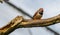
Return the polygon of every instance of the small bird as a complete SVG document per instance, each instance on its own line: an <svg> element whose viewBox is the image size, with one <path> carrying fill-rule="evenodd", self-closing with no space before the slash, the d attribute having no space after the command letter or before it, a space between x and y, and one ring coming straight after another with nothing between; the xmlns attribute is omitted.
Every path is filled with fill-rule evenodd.
<svg viewBox="0 0 60 35"><path fill-rule="evenodd" d="M43 8L41 8L34 14L33 19L39 19L37 20L41 19L42 15L43 17Z"/></svg>

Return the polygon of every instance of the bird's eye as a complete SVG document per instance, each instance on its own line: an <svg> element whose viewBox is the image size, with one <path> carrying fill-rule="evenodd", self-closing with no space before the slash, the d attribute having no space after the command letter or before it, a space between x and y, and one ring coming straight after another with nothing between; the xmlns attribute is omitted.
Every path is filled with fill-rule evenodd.
<svg viewBox="0 0 60 35"><path fill-rule="evenodd" d="M43 15L43 12L39 12L39 14Z"/></svg>

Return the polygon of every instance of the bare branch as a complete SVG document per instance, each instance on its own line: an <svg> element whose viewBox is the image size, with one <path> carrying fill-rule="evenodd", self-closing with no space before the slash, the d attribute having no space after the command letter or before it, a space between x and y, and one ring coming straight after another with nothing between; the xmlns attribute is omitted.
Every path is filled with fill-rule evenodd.
<svg viewBox="0 0 60 35"><path fill-rule="evenodd" d="M43 27L51 25L58 23L60 23L60 14L56 16L51 18L38 20L28 20L25 22L20 23L21 26L24 27Z"/></svg>
<svg viewBox="0 0 60 35"><path fill-rule="evenodd" d="M48 18L48 19L41 19L41 18L39 18L39 17L42 17L41 13L44 13L42 12L43 11L43 9L41 10L41 9L39 9L40 12L37 11L37 13L35 14L35 16L33 17L33 19L25 19L22 16L18 16L12 20L8 25L4 26L3 28L0 28L0 35L5 35L10 33L16 29L18 28L30 28L30 27L45 27L45 26L53 25L53 24L60 23L60 14L54 17L56 17ZM41 13L40 12L41 12ZM40 14L39 13L40 13ZM38 16L38 17L37 17Z"/></svg>
<svg viewBox="0 0 60 35"><path fill-rule="evenodd" d="M43 27L51 25L55 23L60 23L60 14L56 16L51 18L45 19L35 20L31 20L31 19L25 22L23 18L24 17L18 16L20 17L17 17L11 21L8 25L2 28L0 28L0 32L3 32L4 34L8 33L7 34L11 32L12 31L13 31L19 27L21 28L25 27L29 27L27 28L32 27L41 27L45 26Z"/></svg>

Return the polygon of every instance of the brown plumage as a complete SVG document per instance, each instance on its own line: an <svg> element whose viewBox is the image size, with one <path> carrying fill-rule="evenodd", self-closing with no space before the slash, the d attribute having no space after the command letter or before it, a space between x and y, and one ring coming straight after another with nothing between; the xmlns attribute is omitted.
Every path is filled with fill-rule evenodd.
<svg viewBox="0 0 60 35"><path fill-rule="evenodd" d="M34 14L33 19L41 19L41 18L43 14L43 8L41 8Z"/></svg>

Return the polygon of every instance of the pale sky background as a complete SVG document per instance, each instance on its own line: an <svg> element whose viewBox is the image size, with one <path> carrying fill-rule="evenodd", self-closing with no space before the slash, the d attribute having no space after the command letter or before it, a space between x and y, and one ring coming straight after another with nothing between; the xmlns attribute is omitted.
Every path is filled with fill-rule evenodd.
<svg viewBox="0 0 60 35"><path fill-rule="evenodd" d="M40 8L43 8L44 10L44 14L42 18L49 18L57 15L60 14L60 0L11 0L8 2L10 2L17 6L17 7L22 9L32 16L33 16L36 11ZM4 2L2 5L0 2L0 28L3 27L3 26L8 24L8 22L9 22L15 17L18 15L23 16L25 18L30 18L25 15L21 13L15 9ZM36 28L20 28L16 30L10 34L8 35L30 35L30 34L28 30L30 29L33 35L53 35L55 34L51 32L44 27L36 27L38 28L34 27ZM59 33L60 35L60 23L58 24L56 24L48 27Z"/></svg>

